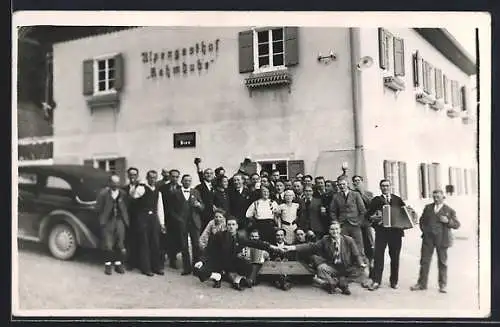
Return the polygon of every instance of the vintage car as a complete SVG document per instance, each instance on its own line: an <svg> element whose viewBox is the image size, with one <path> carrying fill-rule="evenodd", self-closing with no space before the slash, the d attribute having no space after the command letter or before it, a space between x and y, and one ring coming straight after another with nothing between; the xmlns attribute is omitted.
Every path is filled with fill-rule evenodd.
<svg viewBox="0 0 500 327"><path fill-rule="evenodd" d="M51 165L49 166L27 166L18 168L18 239L40 242L46 244L51 254L58 259L67 260L73 257L78 247L87 248L98 248L100 244L100 227L95 207L97 194L107 183L110 175L105 171L82 165Z"/></svg>

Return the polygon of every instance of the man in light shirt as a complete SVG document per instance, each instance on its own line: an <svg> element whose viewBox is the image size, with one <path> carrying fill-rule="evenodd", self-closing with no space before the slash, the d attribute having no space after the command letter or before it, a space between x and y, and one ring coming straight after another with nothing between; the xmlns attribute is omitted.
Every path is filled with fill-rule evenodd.
<svg viewBox="0 0 500 327"><path fill-rule="evenodd" d="M165 225L163 201L161 194L156 186L157 176L157 172L153 170L149 170L146 175L147 183L140 183L135 187L130 190L131 197L136 200L137 210L137 224L139 240L139 268L143 274L151 277L155 274L164 275L164 271L162 265L160 246L160 232L165 232Z"/></svg>
<svg viewBox="0 0 500 327"><path fill-rule="evenodd" d="M445 196L442 190L433 190L433 203L426 205L419 222L419 225L422 232L422 242L419 278L417 284L411 287L412 291L425 290L427 287L428 277L432 256L435 248L437 253L438 263L438 280L440 293L446 293L447 279L447 250L452 244L452 238L451 229L459 229L460 223L456 217L456 211L444 203Z"/></svg>

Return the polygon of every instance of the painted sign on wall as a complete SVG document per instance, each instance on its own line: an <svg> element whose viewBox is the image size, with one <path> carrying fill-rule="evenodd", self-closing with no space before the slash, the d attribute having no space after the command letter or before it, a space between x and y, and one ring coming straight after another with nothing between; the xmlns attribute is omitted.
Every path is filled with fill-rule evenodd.
<svg viewBox="0 0 500 327"><path fill-rule="evenodd" d="M220 39L211 42L202 41L188 47L166 50L158 52L148 51L141 52L141 59L147 70L147 79L158 79L169 78L177 76L187 76L194 73L200 74L209 69L210 65L214 63L217 58L220 46Z"/></svg>
<svg viewBox="0 0 500 327"><path fill-rule="evenodd" d="M174 148L197 147L196 146L196 132L186 132L182 133L174 133L173 136Z"/></svg>

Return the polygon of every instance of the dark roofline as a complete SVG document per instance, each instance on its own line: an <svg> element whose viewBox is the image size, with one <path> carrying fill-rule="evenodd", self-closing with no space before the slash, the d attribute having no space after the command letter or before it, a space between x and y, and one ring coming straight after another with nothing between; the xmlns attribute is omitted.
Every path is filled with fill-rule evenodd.
<svg viewBox="0 0 500 327"><path fill-rule="evenodd" d="M435 48L446 58L469 76L477 73L477 69L475 61L471 56L445 28L413 28L419 34Z"/></svg>

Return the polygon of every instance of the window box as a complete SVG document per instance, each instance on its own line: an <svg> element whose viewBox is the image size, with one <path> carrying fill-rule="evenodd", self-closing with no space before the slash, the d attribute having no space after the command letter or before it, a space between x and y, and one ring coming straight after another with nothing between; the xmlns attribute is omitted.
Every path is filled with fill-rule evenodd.
<svg viewBox="0 0 500 327"><path fill-rule="evenodd" d="M394 91L401 91L405 89L405 84L403 80L398 77L392 76L386 76L388 77L384 77L384 86Z"/></svg>
<svg viewBox="0 0 500 327"><path fill-rule="evenodd" d="M430 95L424 92L423 92L416 95L416 101L421 103L425 105L432 104L436 102L434 98Z"/></svg>
<svg viewBox="0 0 500 327"><path fill-rule="evenodd" d="M444 109L444 104L442 100L438 100L434 101L434 102L430 104L430 106L433 110L440 111Z"/></svg>
<svg viewBox="0 0 500 327"><path fill-rule="evenodd" d="M453 109L448 109L447 112L447 116L451 118L456 118L460 116L460 112L456 109L452 108Z"/></svg>
<svg viewBox="0 0 500 327"><path fill-rule="evenodd" d="M93 109L104 108L118 108L119 106L120 99L119 94L118 92L111 92L106 94L100 95L98 95L87 98L87 104L90 109L95 110Z"/></svg>
<svg viewBox="0 0 500 327"><path fill-rule="evenodd" d="M278 71L273 71L261 73L252 73L249 77L245 79L245 85L250 89L262 88L264 87L289 85L292 81L291 74L286 70L276 70Z"/></svg>

